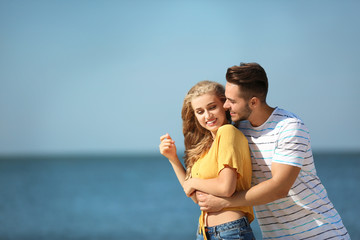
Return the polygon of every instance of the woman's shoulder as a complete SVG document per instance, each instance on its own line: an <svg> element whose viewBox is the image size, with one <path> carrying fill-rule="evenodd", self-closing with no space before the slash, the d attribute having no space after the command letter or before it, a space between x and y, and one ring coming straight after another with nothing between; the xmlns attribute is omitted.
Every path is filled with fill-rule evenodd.
<svg viewBox="0 0 360 240"><path fill-rule="evenodd" d="M231 124L226 124L222 126L218 129L218 133L219 135L221 134L225 134L223 133L228 134L226 133L238 134L243 135L241 131Z"/></svg>
<svg viewBox="0 0 360 240"><path fill-rule="evenodd" d="M220 141L227 145L232 146L233 143L239 144L240 143L246 143L247 146L248 141L245 136L239 129L234 126L230 124L228 124L221 126L218 130L216 136L216 140L219 141Z"/></svg>

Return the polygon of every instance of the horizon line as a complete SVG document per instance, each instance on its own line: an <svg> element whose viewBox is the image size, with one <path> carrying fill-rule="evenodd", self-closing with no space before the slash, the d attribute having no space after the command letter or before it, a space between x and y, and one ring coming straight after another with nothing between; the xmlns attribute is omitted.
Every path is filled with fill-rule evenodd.
<svg viewBox="0 0 360 240"><path fill-rule="evenodd" d="M0 160L4 159L17 158L63 158L67 157L91 158L104 157L108 158L125 157L130 157L134 156L139 157L150 157L163 156L159 152L153 151L124 151L114 152L108 151L110 152L100 151L96 152L86 151L71 152L71 151L67 152L39 152L17 153L0 153ZM347 155L345 156L354 155L360 155L360 150L356 149L349 150L343 149L333 150L335 149L324 150L323 148L318 150L313 150L313 155L333 155L331 154L340 155ZM179 158L182 158L184 156L183 151L178 151Z"/></svg>

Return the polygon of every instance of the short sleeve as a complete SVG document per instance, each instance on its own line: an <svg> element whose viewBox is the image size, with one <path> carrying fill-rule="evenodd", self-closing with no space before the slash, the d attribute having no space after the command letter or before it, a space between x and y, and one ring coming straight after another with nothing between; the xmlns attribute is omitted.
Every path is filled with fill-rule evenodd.
<svg viewBox="0 0 360 240"><path fill-rule="evenodd" d="M279 132L279 136L277 141L275 150L272 162L276 162L299 167L301 168L303 164L304 159L307 154L309 150L310 142L310 137L309 132L303 122L298 119L287 119L288 122L285 124Z"/></svg>
<svg viewBox="0 0 360 240"><path fill-rule="evenodd" d="M248 142L245 136L241 133L242 132L231 125L223 125L218 131L214 144L217 144L217 155L218 169L218 173L227 166L233 168L243 177L244 165L248 160L249 162L250 156Z"/></svg>

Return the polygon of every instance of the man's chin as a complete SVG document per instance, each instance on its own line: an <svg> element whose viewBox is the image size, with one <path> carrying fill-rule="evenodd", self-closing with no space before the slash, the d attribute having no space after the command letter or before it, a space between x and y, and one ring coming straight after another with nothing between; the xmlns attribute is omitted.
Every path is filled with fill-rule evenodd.
<svg viewBox="0 0 360 240"><path fill-rule="evenodd" d="M242 121L237 117L231 117L232 122L236 123L237 122Z"/></svg>
<svg viewBox="0 0 360 240"><path fill-rule="evenodd" d="M233 120L232 118L232 124L235 126L239 126L240 122L245 121L245 119L241 119Z"/></svg>

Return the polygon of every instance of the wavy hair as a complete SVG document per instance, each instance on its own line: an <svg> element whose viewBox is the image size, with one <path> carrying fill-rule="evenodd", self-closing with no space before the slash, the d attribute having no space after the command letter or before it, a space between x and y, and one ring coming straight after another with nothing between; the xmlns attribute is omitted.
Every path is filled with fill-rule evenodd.
<svg viewBox="0 0 360 240"><path fill-rule="evenodd" d="M211 132L207 130L201 126L196 118L194 111L191 104L193 99L197 97L201 96L205 94L213 94L217 96L223 103L226 101L225 92L224 86L216 82L210 81L201 81L192 87L187 94L184 99L181 116L182 116L184 141L185 148L184 161L186 169L186 178L190 178L191 169L195 162L204 154L209 150L212 144L213 140ZM230 116L227 112L227 118L230 122Z"/></svg>

